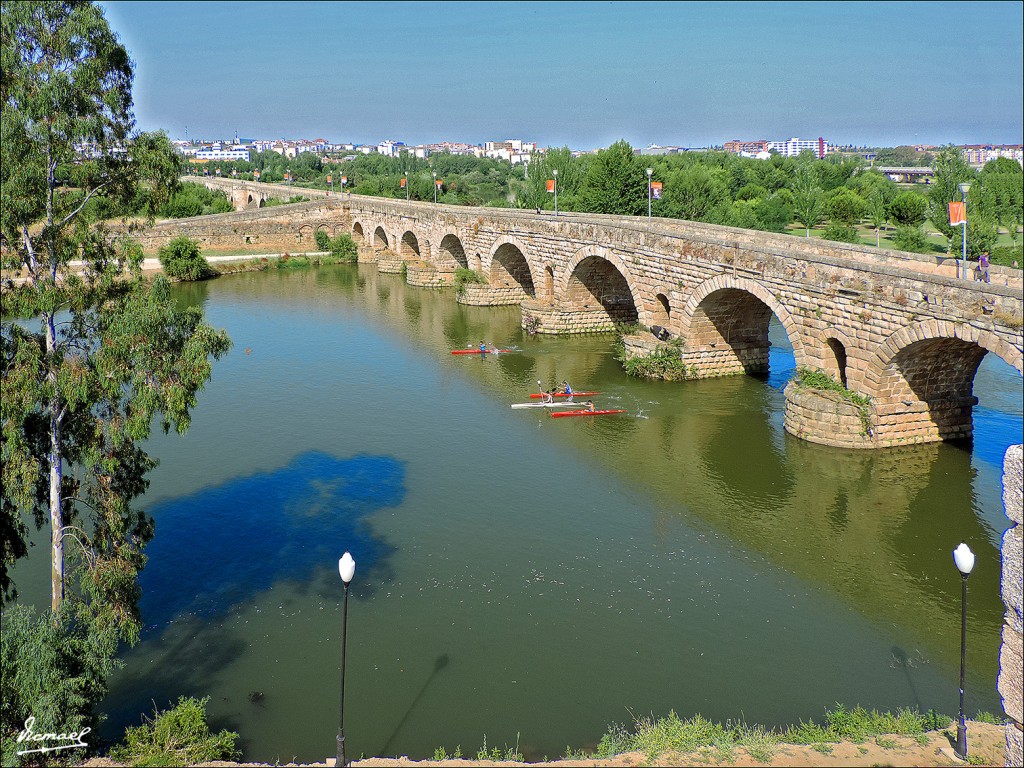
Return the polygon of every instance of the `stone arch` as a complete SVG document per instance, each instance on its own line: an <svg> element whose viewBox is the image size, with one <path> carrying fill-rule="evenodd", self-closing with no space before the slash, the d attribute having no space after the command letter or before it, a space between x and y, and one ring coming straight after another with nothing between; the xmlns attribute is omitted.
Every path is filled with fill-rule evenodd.
<svg viewBox="0 0 1024 768"><path fill-rule="evenodd" d="M825 357L830 368L834 362L834 371L826 370L844 386L848 388L847 367L848 358L845 344L833 335L826 339L826 344L832 352L832 358Z"/></svg>
<svg viewBox="0 0 1024 768"><path fill-rule="evenodd" d="M373 237L373 246L374 250L386 250L389 246L389 242L387 234L383 227L384 226L379 226L374 230Z"/></svg>
<svg viewBox="0 0 1024 768"><path fill-rule="evenodd" d="M398 244L398 256L404 260L422 260L422 255L419 240L411 230L407 230L402 236Z"/></svg>
<svg viewBox="0 0 1024 768"><path fill-rule="evenodd" d="M915 323L892 334L878 349L868 367L867 382L877 417L876 434L882 444L896 444L908 442L930 442L970 438L973 431L972 412L979 399L973 395L974 378L981 361L988 352L994 354L1022 373L1024 358L1021 352L991 332L967 324L930 320Z"/></svg>
<svg viewBox="0 0 1024 768"><path fill-rule="evenodd" d="M648 314L652 325L658 325L664 328L670 329L673 317L670 296L671 290L661 285L654 288L654 297L648 309Z"/></svg>
<svg viewBox="0 0 1024 768"><path fill-rule="evenodd" d="M462 243L459 237L454 234L449 233L443 237L439 246L438 261L438 266L459 267L469 269L469 262Z"/></svg>
<svg viewBox="0 0 1024 768"><path fill-rule="evenodd" d="M297 242L301 244L308 244L314 242L314 228L312 224L303 224L298 228L297 235Z"/></svg>
<svg viewBox="0 0 1024 768"><path fill-rule="evenodd" d="M492 288L518 288L521 292L523 297L535 297L535 288L531 269L527 259L525 246L512 238L504 238L497 243L492 248L489 261L488 280Z"/></svg>
<svg viewBox="0 0 1024 768"><path fill-rule="evenodd" d="M358 221L354 221L352 228L352 234L353 238L357 243L359 245L363 245L365 241L365 236L362 224Z"/></svg>
<svg viewBox="0 0 1024 768"><path fill-rule="evenodd" d="M483 262L482 258L479 253L479 252L475 253L470 261L469 268L475 271L483 273Z"/></svg>
<svg viewBox="0 0 1024 768"><path fill-rule="evenodd" d="M678 331L683 340L684 348L683 358L699 377L725 376L742 373L763 375L768 372L769 350L768 331L772 314L780 321L792 345L797 366L809 366L805 343L798 324L789 312L768 289L751 279L719 275L695 286L679 314Z"/></svg>
<svg viewBox="0 0 1024 768"><path fill-rule="evenodd" d="M630 323L648 319L646 310L642 319L636 299L640 294L630 271L620 257L610 250L602 247L589 246L580 250L568 261L566 269L555 290L556 294L563 303L576 304L592 308L601 308L609 321Z"/></svg>

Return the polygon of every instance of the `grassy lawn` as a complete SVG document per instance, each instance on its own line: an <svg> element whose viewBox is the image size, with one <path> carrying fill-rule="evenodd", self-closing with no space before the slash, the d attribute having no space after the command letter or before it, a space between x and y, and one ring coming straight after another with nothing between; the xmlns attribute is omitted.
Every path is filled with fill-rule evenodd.
<svg viewBox="0 0 1024 768"><path fill-rule="evenodd" d="M924 225L924 232L928 238L931 249L929 253L946 254L946 238L927 220ZM875 246L876 242L875 230L869 225L859 224L855 226L861 238L860 244ZM887 230L883 228L880 232L878 247L885 249L895 249L892 238L895 234L895 229L891 224ZM1012 247L1013 241L1008 231L1000 231L997 237L995 248ZM785 233L801 237L805 236L805 229L801 224L794 223L788 226ZM827 225L820 225L810 229L810 237L822 237Z"/></svg>

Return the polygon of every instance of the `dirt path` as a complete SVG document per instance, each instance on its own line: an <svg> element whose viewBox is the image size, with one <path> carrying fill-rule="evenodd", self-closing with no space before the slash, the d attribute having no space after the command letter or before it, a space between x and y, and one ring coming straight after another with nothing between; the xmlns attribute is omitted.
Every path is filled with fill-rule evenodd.
<svg viewBox="0 0 1024 768"><path fill-rule="evenodd" d="M928 732L926 743L920 743L912 737L895 736L870 739L863 744L843 743L827 745L818 749L809 746L777 745L770 761L764 762L757 760L738 747L729 758L721 759L711 749L685 754L665 754L652 761L642 752L624 753L611 759L555 760L544 763L480 761L473 759L459 759L414 761L407 758L371 758L350 762L354 768L384 768L390 766L405 768L468 768L472 766L493 766L497 768L512 768L520 766L542 766L556 768L651 766L763 766L771 768L821 766L950 766L965 764L951 756L955 731ZM968 749L972 765L1004 766L1005 731L1003 726L971 722L968 726ZM234 763L217 761L205 764L222 768L262 768L267 764L255 763ZM106 759L94 759L84 763L91 768L108 768L118 765ZM324 768L335 765L332 758L326 762L303 764L304 768Z"/></svg>

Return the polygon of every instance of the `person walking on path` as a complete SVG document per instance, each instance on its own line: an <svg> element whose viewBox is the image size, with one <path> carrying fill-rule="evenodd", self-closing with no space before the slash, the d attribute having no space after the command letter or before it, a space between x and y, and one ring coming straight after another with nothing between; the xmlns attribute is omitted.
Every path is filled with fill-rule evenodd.
<svg viewBox="0 0 1024 768"><path fill-rule="evenodd" d="M988 251L985 251L979 258L978 269L979 267L979 279L986 283L990 283L990 260Z"/></svg>

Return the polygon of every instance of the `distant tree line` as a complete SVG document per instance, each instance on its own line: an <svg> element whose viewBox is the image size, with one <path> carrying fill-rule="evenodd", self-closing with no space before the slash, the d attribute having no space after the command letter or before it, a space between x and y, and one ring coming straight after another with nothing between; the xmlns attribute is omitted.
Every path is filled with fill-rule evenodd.
<svg viewBox="0 0 1024 768"><path fill-rule="evenodd" d="M1019 260L1018 230L1024 221L1024 177L1019 163L1001 157L978 171L969 166L956 146L943 147L931 155L905 147L879 151L879 164L905 165L927 161L935 168L934 184L900 186L861 159L832 155L818 160L810 150L791 158L774 155L766 161L720 152L641 157L623 140L594 154L574 156L568 148L552 149L523 166L492 159L436 153L427 159L360 154L342 163L327 163L313 152L290 158L268 151L255 154L251 160L206 164L208 172L249 179L259 170L261 182L282 182L288 173L294 185L327 188L329 174L336 190L341 190L341 176L347 177L346 189L359 194L433 202L435 179L439 182L436 201L446 204L552 210L556 204L547 182L557 177L558 210L623 215L646 215L648 200L646 168L652 168L652 180L663 184L663 197L651 201L652 215L783 233L795 227L830 240L883 245L882 232L893 247L916 252L959 251L963 228L949 225L948 202L962 199L958 184L972 183L968 199L968 244L970 257L976 259L984 249L993 252L994 262ZM995 250L999 228L1006 229L1012 242L1001 257ZM947 239L943 245L931 244L923 229L926 221Z"/></svg>

